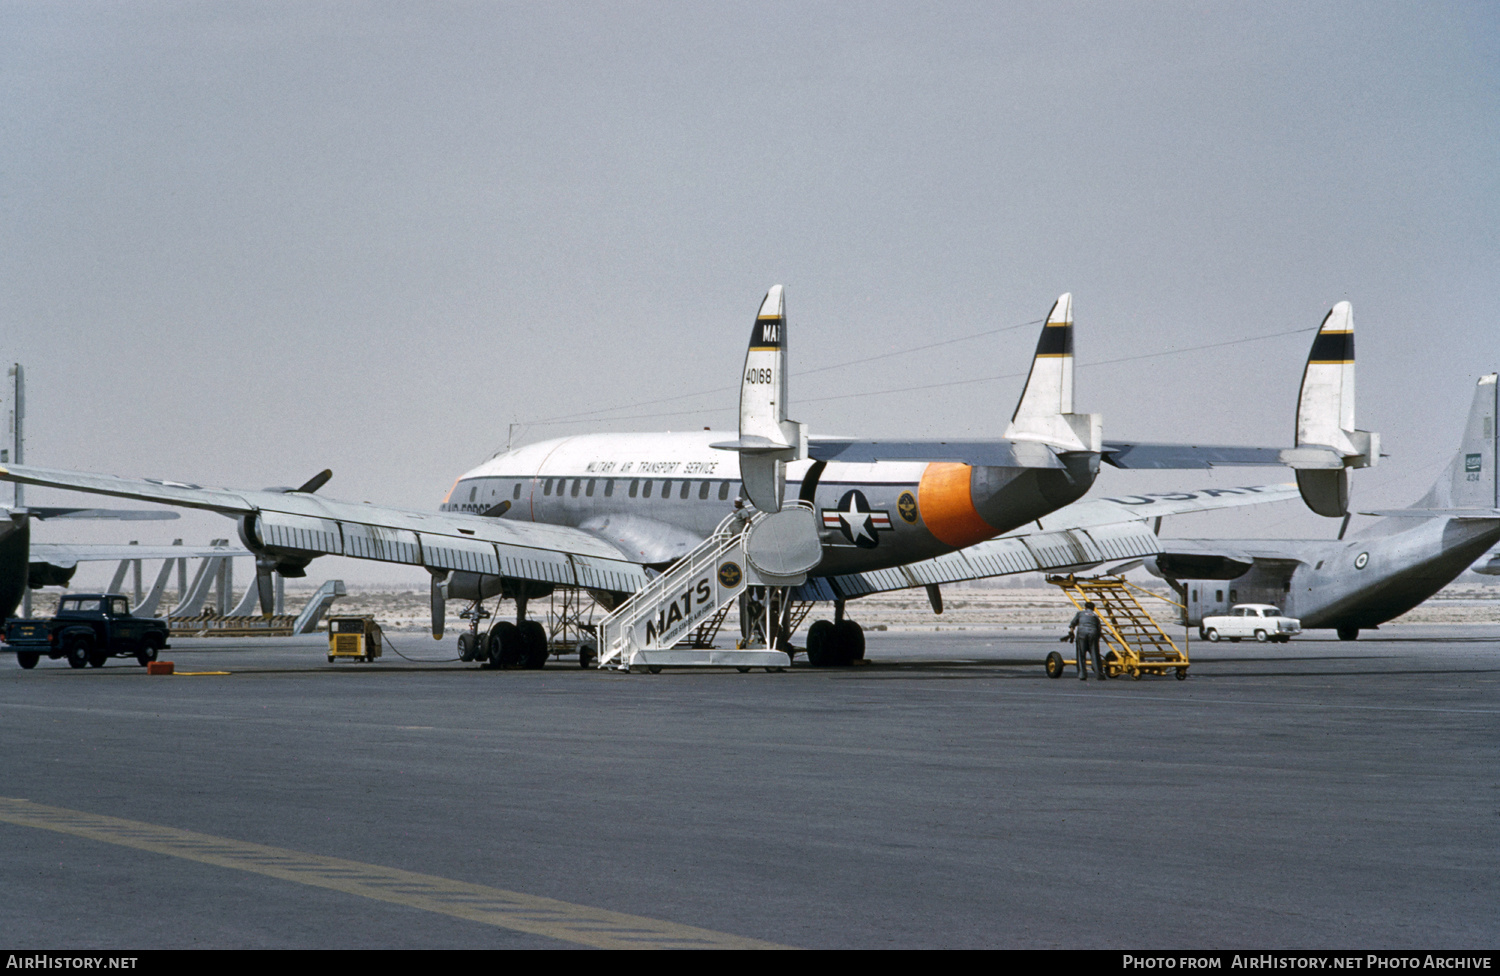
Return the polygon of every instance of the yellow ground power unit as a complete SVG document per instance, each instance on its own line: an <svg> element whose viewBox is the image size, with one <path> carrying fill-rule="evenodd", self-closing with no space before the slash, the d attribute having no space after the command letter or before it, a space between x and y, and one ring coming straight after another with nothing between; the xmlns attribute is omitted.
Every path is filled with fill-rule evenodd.
<svg viewBox="0 0 1500 976"><path fill-rule="evenodd" d="M380 657L382 652L382 629L372 615L331 615L328 619L329 646L328 657L329 663L339 659L348 659L371 662Z"/></svg>

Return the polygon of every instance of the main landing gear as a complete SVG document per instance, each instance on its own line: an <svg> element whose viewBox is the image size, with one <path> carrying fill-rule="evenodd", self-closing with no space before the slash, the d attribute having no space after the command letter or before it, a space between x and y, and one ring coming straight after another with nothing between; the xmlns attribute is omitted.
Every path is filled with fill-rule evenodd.
<svg viewBox="0 0 1500 976"><path fill-rule="evenodd" d="M809 663L816 667L834 667L851 665L854 661L863 660L865 655L865 639L862 626L844 616L845 602L841 600L835 602L835 617L834 621L818 620L809 627L806 640L806 651Z"/></svg>
<svg viewBox="0 0 1500 976"><path fill-rule="evenodd" d="M549 652L548 637L541 622L526 619L527 598L523 595L517 598L516 622L498 621L485 632L481 632L481 621L493 615L478 601L459 615L469 621L469 630L458 637L459 660L466 662L478 661L483 669L523 668L537 669L544 668Z"/></svg>

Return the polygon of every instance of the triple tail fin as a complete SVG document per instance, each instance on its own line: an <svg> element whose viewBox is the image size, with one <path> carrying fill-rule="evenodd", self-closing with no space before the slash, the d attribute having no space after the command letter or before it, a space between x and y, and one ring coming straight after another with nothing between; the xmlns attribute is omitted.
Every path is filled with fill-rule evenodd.
<svg viewBox="0 0 1500 976"><path fill-rule="evenodd" d="M1071 293L1064 293L1056 301L1046 318L1026 384L1010 423L1003 435L1006 440L1042 442L1065 452L1100 452L1102 448L1102 417L1097 414L1074 414L1073 409L1073 322Z"/></svg>
<svg viewBox="0 0 1500 976"><path fill-rule="evenodd" d="M779 512L784 491L786 462L807 457L807 426L786 418L788 381L787 372L788 339L782 285L773 285L765 296L756 317L750 338L742 377L738 441L712 444L713 448L738 451L740 458L740 475L745 494L758 510L769 513Z"/></svg>
<svg viewBox="0 0 1500 976"><path fill-rule="evenodd" d="M1299 490L1307 506L1318 514L1334 518L1348 515L1349 469L1375 465L1379 455L1379 434L1355 429L1355 370L1353 313L1351 304L1346 301L1336 304L1326 315L1312 345L1302 381L1297 408L1295 449L1282 452L1283 461L1294 468Z"/></svg>

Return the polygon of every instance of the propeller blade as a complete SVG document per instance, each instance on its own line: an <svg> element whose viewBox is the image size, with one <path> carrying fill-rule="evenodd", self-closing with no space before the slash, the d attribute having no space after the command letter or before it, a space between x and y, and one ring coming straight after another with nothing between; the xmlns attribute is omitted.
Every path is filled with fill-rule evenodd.
<svg viewBox="0 0 1500 976"><path fill-rule="evenodd" d="M275 561L259 557L256 561L256 581L262 617L269 619L273 614L274 604L274 589L273 574L275 567Z"/></svg>
<svg viewBox="0 0 1500 976"><path fill-rule="evenodd" d="M446 599L446 584L434 573L431 583L431 631L434 639L439 640L443 637L445 621Z"/></svg>
<svg viewBox="0 0 1500 976"><path fill-rule="evenodd" d="M324 469L301 486L296 491L304 493L314 493L332 478L332 473L331 469Z"/></svg>

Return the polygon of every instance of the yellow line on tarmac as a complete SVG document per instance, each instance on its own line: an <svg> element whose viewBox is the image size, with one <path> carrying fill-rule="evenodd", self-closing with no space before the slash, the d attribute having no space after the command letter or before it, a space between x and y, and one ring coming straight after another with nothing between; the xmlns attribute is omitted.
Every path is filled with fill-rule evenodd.
<svg viewBox="0 0 1500 976"><path fill-rule="evenodd" d="M600 948L685 948L746 949L785 948L768 942L429 875L246 842L179 829L32 803L26 800L0 797L0 822L52 831L227 868L236 869L519 931Z"/></svg>

